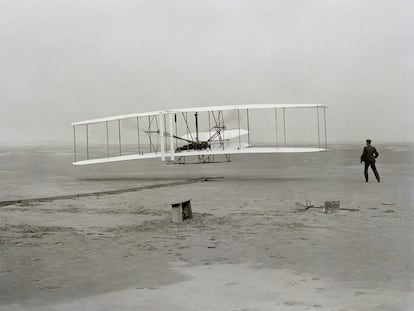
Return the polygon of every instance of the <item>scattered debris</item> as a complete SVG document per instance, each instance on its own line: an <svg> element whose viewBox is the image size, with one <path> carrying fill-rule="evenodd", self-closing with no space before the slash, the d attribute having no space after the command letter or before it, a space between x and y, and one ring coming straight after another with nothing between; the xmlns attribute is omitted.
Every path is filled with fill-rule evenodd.
<svg viewBox="0 0 414 311"><path fill-rule="evenodd" d="M353 211L360 211L360 209L352 208L339 208L340 210Z"/></svg>
<svg viewBox="0 0 414 311"><path fill-rule="evenodd" d="M316 206L310 205L312 206L305 207L304 211L305 209L305 211L312 208L324 208L324 206Z"/></svg>
<svg viewBox="0 0 414 311"><path fill-rule="evenodd" d="M294 203L298 206L304 207L305 211L312 208L322 209L323 214L324 213L328 213L336 210L355 211L360 211L359 209L351 208L340 208L340 201L325 201L324 205L316 206L312 204L310 200L306 200L306 201L305 205L301 203L298 202Z"/></svg>

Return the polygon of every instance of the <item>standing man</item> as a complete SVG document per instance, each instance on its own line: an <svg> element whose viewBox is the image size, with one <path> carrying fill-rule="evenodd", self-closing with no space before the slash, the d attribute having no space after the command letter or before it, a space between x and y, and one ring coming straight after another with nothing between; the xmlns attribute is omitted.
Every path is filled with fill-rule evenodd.
<svg viewBox="0 0 414 311"><path fill-rule="evenodd" d="M367 183L368 181L368 167L371 166L372 171L373 171L378 182L380 182L380 177L375 164L376 160L375 160L378 156L379 154L376 149L375 147L371 146L371 141L372 140L368 139L366 141L366 145L363 150L363 154L361 156L361 164L364 160L365 164L364 173L366 181Z"/></svg>

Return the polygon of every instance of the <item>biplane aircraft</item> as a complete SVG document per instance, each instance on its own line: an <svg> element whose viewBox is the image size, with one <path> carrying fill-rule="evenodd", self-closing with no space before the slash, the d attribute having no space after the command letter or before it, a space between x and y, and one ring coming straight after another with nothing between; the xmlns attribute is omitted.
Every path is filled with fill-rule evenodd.
<svg viewBox="0 0 414 311"><path fill-rule="evenodd" d="M158 158L169 163L185 164L187 158L195 158L197 163L207 163L218 162L217 157L224 156L226 161L230 161L230 155L235 154L264 153L292 153L317 152L327 150L326 105L295 104L253 104L251 105L216 106L176 109L121 115L72 123L74 139L74 165L81 165L133 160ZM299 133L302 140L310 135L314 135L313 144L287 140L287 115L290 111L312 111L310 117L316 121L312 126L305 127L305 122L310 116L294 119L290 127L295 127L292 133Z"/></svg>

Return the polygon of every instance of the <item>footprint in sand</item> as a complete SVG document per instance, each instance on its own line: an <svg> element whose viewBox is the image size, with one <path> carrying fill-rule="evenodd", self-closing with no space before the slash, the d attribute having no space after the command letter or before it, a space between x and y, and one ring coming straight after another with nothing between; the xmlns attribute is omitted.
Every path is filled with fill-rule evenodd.
<svg viewBox="0 0 414 311"><path fill-rule="evenodd" d="M296 301L288 301L284 302L284 305L288 306L292 306L302 304L302 302Z"/></svg>
<svg viewBox="0 0 414 311"><path fill-rule="evenodd" d="M135 289L140 290L154 290L158 288L150 287L141 287L143 288L138 287Z"/></svg>
<svg viewBox="0 0 414 311"><path fill-rule="evenodd" d="M51 290L58 289L61 287L57 286L46 286L39 289L43 290L47 289L45 290Z"/></svg>
<svg viewBox="0 0 414 311"><path fill-rule="evenodd" d="M237 285L240 283L238 282L229 282L231 283L226 283L225 286L232 286Z"/></svg>

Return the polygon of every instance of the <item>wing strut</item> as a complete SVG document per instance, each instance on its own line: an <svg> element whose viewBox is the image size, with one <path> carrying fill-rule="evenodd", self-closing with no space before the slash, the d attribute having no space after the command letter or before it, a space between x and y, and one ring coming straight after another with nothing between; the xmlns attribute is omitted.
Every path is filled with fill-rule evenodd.
<svg viewBox="0 0 414 311"><path fill-rule="evenodd" d="M286 134L286 129L285 114L285 108L283 108L283 117L284 133L284 143L285 147L287 145Z"/></svg>
<svg viewBox="0 0 414 311"><path fill-rule="evenodd" d="M109 134L108 125L108 121L105 121L106 129L106 140L107 152L107 156L108 158L110 154L109 149Z"/></svg>
<svg viewBox="0 0 414 311"><path fill-rule="evenodd" d="M173 161L175 160L175 155L174 157L175 150L174 143L174 139L173 135L171 135L169 136L170 148L170 160ZM172 113L170 113L168 114L169 124L169 132L172 133L173 133L173 117ZM177 134L177 125L176 120L177 116L178 115L174 114L175 124L176 130L175 128Z"/></svg>
<svg viewBox="0 0 414 311"><path fill-rule="evenodd" d="M241 110L237 109L238 120L238 124L239 138L238 136L239 144L239 150L241 147L241 135L240 131L241 133L240 124L240 111Z"/></svg>
<svg viewBox="0 0 414 311"><path fill-rule="evenodd" d="M277 108L274 109L275 115L275 126L276 142L276 147L279 148L278 133L278 123Z"/></svg>
<svg viewBox="0 0 414 311"><path fill-rule="evenodd" d="M119 136L118 134L119 142L119 152L120 156L122 155L122 151L121 136L121 131L120 120L118 120L118 132Z"/></svg>
<svg viewBox="0 0 414 311"><path fill-rule="evenodd" d="M249 147L251 147L250 134L250 128L249 113L249 109L246 109L247 119L248 135L248 143Z"/></svg>
<svg viewBox="0 0 414 311"><path fill-rule="evenodd" d="M86 124L86 145L87 149L86 147L87 151L87 161L89 158L89 137L88 124Z"/></svg>
<svg viewBox="0 0 414 311"><path fill-rule="evenodd" d="M160 136L159 134L160 140L161 158L162 161L165 161L165 135L163 117L162 113L160 113L159 116L160 121L156 124L159 125L158 131L159 130L160 132ZM158 139L157 137L157 141L158 143ZM157 142L157 146L158 148L158 144Z"/></svg>
<svg viewBox="0 0 414 311"><path fill-rule="evenodd" d="M195 119L196 135L196 142L199 143L199 135L198 120L198 114L199 113L195 112Z"/></svg>
<svg viewBox="0 0 414 311"><path fill-rule="evenodd" d="M323 108L324 114L324 121L325 137L325 149L329 148L328 147L327 138L327 133L326 118L326 107Z"/></svg>
<svg viewBox="0 0 414 311"><path fill-rule="evenodd" d="M321 147L320 132L320 127L319 112L319 108L318 106L316 110L317 114L317 121L318 137L318 145L319 149Z"/></svg>
<svg viewBox="0 0 414 311"><path fill-rule="evenodd" d="M137 126L137 137L138 149L138 153L141 154L140 141L140 132L139 121L139 117L136 118Z"/></svg>
<svg viewBox="0 0 414 311"><path fill-rule="evenodd" d="M77 157L76 144L76 127L74 124L73 126L74 142L74 159L75 163L77 161Z"/></svg>

